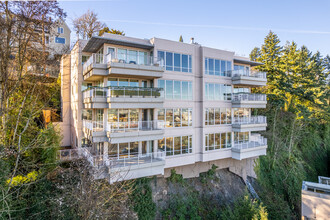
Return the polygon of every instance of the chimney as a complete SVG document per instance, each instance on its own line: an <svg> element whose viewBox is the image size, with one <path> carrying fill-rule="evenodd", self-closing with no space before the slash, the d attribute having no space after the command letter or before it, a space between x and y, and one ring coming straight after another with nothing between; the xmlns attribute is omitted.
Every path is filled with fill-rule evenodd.
<svg viewBox="0 0 330 220"><path fill-rule="evenodd" d="M193 44L194 44L194 38L192 36L191 39L190 43Z"/></svg>

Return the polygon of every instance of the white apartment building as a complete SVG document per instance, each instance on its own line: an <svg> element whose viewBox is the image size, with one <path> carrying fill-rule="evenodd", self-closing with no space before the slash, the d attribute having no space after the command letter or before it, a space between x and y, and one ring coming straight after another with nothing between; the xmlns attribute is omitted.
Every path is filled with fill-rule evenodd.
<svg viewBox="0 0 330 220"><path fill-rule="evenodd" d="M206 172L214 163L220 169L227 168L245 179L247 175L255 176L253 168L255 158L266 154L267 140L255 132L265 130L267 125L265 116L253 115L252 109L265 108L267 100L265 94L251 94L251 88L265 86L267 81L265 73L254 71L250 68L261 64L242 57L235 56L234 52L205 47L193 42L189 44L157 38L147 39L140 39L106 33L101 37L93 37L88 40L79 40L69 54L62 57L61 66L62 88L63 138L63 146L72 146L81 155L87 158L95 170L101 171L95 178L106 178L112 181L158 175L168 177L172 168L185 178L198 176L200 172ZM62 159L72 156L73 150L63 150L61 154Z"/></svg>

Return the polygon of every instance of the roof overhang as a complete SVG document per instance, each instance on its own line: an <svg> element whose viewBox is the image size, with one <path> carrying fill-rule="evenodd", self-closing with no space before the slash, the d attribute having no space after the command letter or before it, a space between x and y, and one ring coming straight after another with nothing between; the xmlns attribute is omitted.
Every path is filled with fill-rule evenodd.
<svg viewBox="0 0 330 220"><path fill-rule="evenodd" d="M93 36L87 43L83 49L82 52L97 52L97 51L104 43L118 45L123 46L136 47L134 48L146 49L150 50L151 49L154 47L152 44L148 44L140 43L129 41L119 39L115 39L107 38L103 37Z"/></svg>
<svg viewBox="0 0 330 220"><path fill-rule="evenodd" d="M263 63L259 62L252 61L250 60L240 59L234 58L234 63L242 64L251 65L249 66L254 66L263 65Z"/></svg>

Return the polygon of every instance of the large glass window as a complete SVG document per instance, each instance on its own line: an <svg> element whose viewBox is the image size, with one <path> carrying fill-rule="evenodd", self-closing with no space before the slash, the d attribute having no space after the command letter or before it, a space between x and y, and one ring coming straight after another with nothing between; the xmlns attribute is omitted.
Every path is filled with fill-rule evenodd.
<svg viewBox="0 0 330 220"><path fill-rule="evenodd" d="M168 156L184 154L192 153L192 137L191 135L189 136L183 136L167 137L158 141L158 148L160 149L164 149L166 152L166 156Z"/></svg>
<svg viewBox="0 0 330 220"><path fill-rule="evenodd" d="M165 65L166 69L166 70L170 71L187 72L192 72L192 60L191 55L182 54L178 53L167 52L163 51L158 51L158 61L159 59L161 65Z"/></svg>
<svg viewBox="0 0 330 220"><path fill-rule="evenodd" d="M231 108L206 108L205 111L205 125L212 125L227 124L231 124Z"/></svg>
<svg viewBox="0 0 330 220"><path fill-rule="evenodd" d="M205 66L204 70L206 75L211 75L222 76L231 77L232 67L232 62L230 61L221 60L210 58L205 58Z"/></svg>
<svg viewBox="0 0 330 220"><path fill-rule="evenodd" d="M158 80L158 86L159 88L163 88L165 92L165 97L166 99L185 100L192 100L192 82L184 81L163 80Z"/></svg>
<svg viewBox="0 0 330 220"><path fill-rule="evenodd" d="M205 96L206 100L231 100L232 90L232 86L230 85L219 84L209 83L205 83Z"/></svg>
<svg viewBox="0 0 330 220"><path fill-rule="evenodd" d="M205 137L205 150L207 151L216 150L222 148L230 148L231 146L231 132L227 132L225 133L214 133L206 134Z"/></svg>
<svg viewBox="0 0 330 220"><path fill-rule="evenodd" d="M192 126L192 109L190 108L178 108L174 109L159 109L158 112L158 120L164 120L164 114L166 114L166 127L183 127Z"/></svg>

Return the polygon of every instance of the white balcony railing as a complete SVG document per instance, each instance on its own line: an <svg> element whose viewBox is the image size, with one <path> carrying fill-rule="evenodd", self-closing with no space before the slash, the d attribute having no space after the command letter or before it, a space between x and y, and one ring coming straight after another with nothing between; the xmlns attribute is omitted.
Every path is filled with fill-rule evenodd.
<svg viewBox="0 0 330 220"><path fill-rule="evenodd" d="M236 124L240 125L245 124L265 124L267 123L267 119L266 116L252 116L250 117L234 117L233 120L232 124Z"/></svg>
<svg viewBox="0 0 330 220"><path fill-rule="evenodd" d="M91 64L105 64L105 59L103 54L99 54L93 53L89 58L83 65L83 68L84 72Z"/></svg>
<svg viewBox="0 0 330 220"><path fill-rule="evenodd" d="M91 148L81 148L81 155L86 158L93 167L97 167L99 168L103 166L108 166L111 168L127 167L132 166L136 166L144 164L151 164L155 162L164 161L165 159L165 152L159 149L157 152L147 153L136 153L124 154L116 155L116 157L111 157L107 155L95 155L91 152Z"/></svg>
<svg viewBox="0 0 330 220"><path fill-rule="evenodd" d="M249 140L247 141L240 142L236 141L234 141L233 148L240 149L246 149L258 147L262 146L266 146L267 144L267 138L265 138L259 135L251 135Z"/></svg>
<svg viewBox="0 0 330 220"><path fill-rule="evenodd" d="M164 97L164 92L162 88L151 88L133 87L115 86L111 86L109 87L93 87L89 88L84 91L83 92L83 98L94 98L101 97L99 98L106 97L112 97L133 98L160 98Z"/></svg>
<svg viewBox="0 0 330 220"><path fill-rule="evenodd" d="M89 129L89 130L94 132L103 131L104 129L103 122L101 121L84 120L83 120L83 127Z"/></svg>
<svg viewBox="0 0 330 220"><path fill-rule="evenodd" d="M161 130L165 128L165 122L160 120L158 120L153 121L141 121L121 122L112 122L107 124L107 128L106 129L107 131L112 133L125 132L147 131L156 130Z"/></svg>
<svg viewBox="0 0 330 220"><path fill-rule="evenodd" d="M114 53L110 53L106 55L102 54L93 53L89 58L83 65L83 69L84 71L92 64L101 64L118 63L133 64L137 65L152 66L162 66L164 62L162 61L164 60L158 61L154 61L154 57L149 55L147 55L144 53L128 54Z"/></svg>
<svg viewBox="0 0 330 220"><path fill-rule="evenodd" d="M232 76L235 77L240 76L253 77L257 78L266 79L267 77L266 72L253 71L249 70L233 70L232 72Z"/></svg>
<svg viewBox="0 0 330 220"><path fill-rule="evenodd" d="M232 101L267 101L266 94L262 94L246 93L234 93L233 96Z"/></svg>

